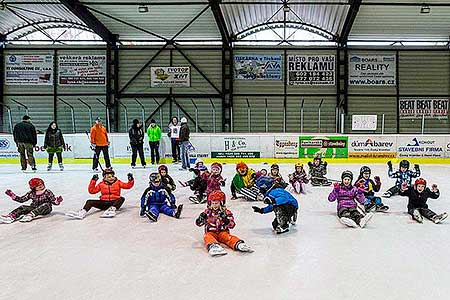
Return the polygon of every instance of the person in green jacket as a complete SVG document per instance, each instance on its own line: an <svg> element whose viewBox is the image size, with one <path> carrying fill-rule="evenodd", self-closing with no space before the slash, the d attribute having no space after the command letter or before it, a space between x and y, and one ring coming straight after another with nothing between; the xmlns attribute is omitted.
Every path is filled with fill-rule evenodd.
<svg viewBox="0 0 450 300"><path fill-rule="evenodd" d="M159 142L161 138L161 130L154 119L151 119L150 124L150 125L147 130L147 134L149 139L149 143L151 151L151 163L154 164L155 162L155 157L156 159L156 164L159 164L160 160L159 149Z"/></svg>

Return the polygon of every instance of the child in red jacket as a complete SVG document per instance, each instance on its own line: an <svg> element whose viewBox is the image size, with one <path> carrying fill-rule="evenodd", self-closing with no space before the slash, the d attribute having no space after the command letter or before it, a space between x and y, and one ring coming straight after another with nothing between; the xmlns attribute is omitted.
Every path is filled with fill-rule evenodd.
<svg viewBox="0 0 450 300"><path fill-rule="evenodd" d="M244 241L235 236L231 235L229 230L235 227L234 217L231 211L227 210L225 205L226 197L222 191L217 190L209 193L207 204L207 209L199 215L196 221L196 225L200 227L204 225L205 229L204 240L206 248L211 256L224 255L228 253L219 245L219 242L227 245L232 249L244 252L254 252L251 248L246 245Z"/></svg>
<svg viewBox="0 0 450 300"><path fill-rule="evenodd" d="M211 172L212 173L208 174L207 181L207 185L206 194L207 196L212 192L216 190L221 190L221 186L225 186L225 179L221 176L222 170L222 166L219 162L214 162L211 166Z"/></svg>
<svg viewBox="0 0 450 300"><path fill-rule="evenodd" d="M115 177L115 172L111 169L105 169L103 172L103 180L97 185L98 175L96 174L92 177L87 191L91 194L101 193L100 200L87 200L83 208L77 212L72 211L65 214L68 215L66 216L78 219L84 219L88 211L93 207L104 210L104 213L99 217L110 218L116 216L116 211L121 207L125 200L125 198L121 196L121 189L131 189L134 185L134 179L132 174L128 172L128 182L123 182Z"/></svg>

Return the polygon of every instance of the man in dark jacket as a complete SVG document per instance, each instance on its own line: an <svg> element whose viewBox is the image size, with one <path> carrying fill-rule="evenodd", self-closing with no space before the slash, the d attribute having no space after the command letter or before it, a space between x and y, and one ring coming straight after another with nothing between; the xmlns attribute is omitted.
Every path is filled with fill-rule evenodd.
<svg viewBox="0 0 450 300"><path fill-rule="evenodd" d="M141 164L145 169L146 165L146 164L143 147L144 141L144 131L141 124L138 119L134 119L132 127L129 130L129 135L130 143L132 150L132 160L131 165L133 169L136 165L137 153L139 153Z"/></svg>
<svg viewBox="0 0 450 300"><path fill-rule="evenodd" d="M189 156L188 148L189 144L189 138L190 132L189 128L187 124L187 120L184 116L182 119L181 117L181 125L179 138L180 140L181 155L182 167L183 170L187 170L189 167L190 169Z"/></svg>
<svg viewBox="0 0 450 300"><path fill-rule="evenodd" d="M25 171L27 168L27 156L30 165L33 171L36 171L36 165L35 160L33 154L33 149L37 142L37 137L36 130L34 126L31 122L31 118L26 115L22 117L22 121L14 126L13 133L14 140L17 146L18 150L20 154L20 160L22 171Z"/></svg>

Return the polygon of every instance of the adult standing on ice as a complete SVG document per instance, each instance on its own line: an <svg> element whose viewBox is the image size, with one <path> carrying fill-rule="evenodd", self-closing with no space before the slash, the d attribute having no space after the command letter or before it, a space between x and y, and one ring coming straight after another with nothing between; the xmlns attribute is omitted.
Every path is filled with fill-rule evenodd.
<svg viewBox="0 0 450 300"><path fill-rule="evenodd" d="M106 169L111 167L108 148L109 148L109 141L106 128L102 125L102 121L100 117L97 117L94 124L91 129L90 134L91 146L95 153L93 160L93 164L92 168L94 171L98 171L99 157L101 151L103 154L105 161Z"/></svg>
<svg viewBox="0 0 450 300"><path fill-rule="evenodd" d="M181 148L181 153L182 169L184 170L188 170L186 169L190 168L189 157L188 148L190 135L190 131L189 127L187 123L187 119L184 117L182 118L181 119L180 138Z"/></svg>
<svg viewBox="0 0 450 300"><path fill-rule="evenodd" d="M65 143L63 135L56 122L52 121L46 131L44 142L44 148L48 153L48 162L47 171L50 171L52 168L54 154L56 153L60 170L62 172L64 168L62 158L62 152L65 147Z"/></svg>
<svg viewBox="0 0 450 300"><path fill-rule="evenodd" d="M20 160L22 171L25 171L27 168L27 156L30 165L33 171L37 171L36 166L35 159L33 155L33 149L37 142L37 135L36 130L34 126L31 122L31 118L27 115L23 115L22 122L15 124L13 131L13 137L18 149L20 156Z"/></svg>
<svg viewBox="0 0 450 300"><path fill-rule="evenodd" d="M154 119L151 119L150 124L147 130L147 134L148 136L151 153L151 163L155 165L155 158L158 165L160 161L159 146L160 141L161 137L161 130Z"/></svg>
<svg viewBox="0 0 450 300"><path fill-rule="evenodd" d="M132 157L131 166L134 168L136 164L137 154L138 152L140 158L141 164L145 169L146 165L146 164L143 146L144 142L144 131L141 124L138 119L134 119L132 127L129 130L129 135L130 143L132 150Z"/></svg>
<svg viewBox="0 0 450 300"><path fill-rule="evenodd" d="M174 164L179 163L180 159L180 143L179 139L180 127L177 116L173 116L168 126L168 136L171 140L171 146L173 162Z"/></svg>

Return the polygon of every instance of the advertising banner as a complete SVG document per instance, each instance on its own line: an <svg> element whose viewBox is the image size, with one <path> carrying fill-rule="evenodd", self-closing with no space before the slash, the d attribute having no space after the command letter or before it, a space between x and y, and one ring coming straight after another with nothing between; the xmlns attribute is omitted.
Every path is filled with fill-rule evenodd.
<svg viewBox="0 0 450 300"><path fill-rule="evenodd" d="M352 115L352 130L371 131L375 131L377 128L377 115Z"/></svg>
<svg viewBox="0 0 450 300"><path fill-rule="evenodd" d="M348 158L348 136L299 136L299 158L311 158L317 156L324 158Z"/></svg>
<svg viewBox="0 0 450 300"><path fill-rule="evenodd" d="M335 55L290 55L287 57L288 63L288 85L335 85Z"/></svg>
<svg viewBox="0 0 450 300"><path fill-rule="evenodd" d="M17 146L15 143L12 135L0 135L0 158L19 158L19 154L17 150ZM37 144L34 148L34 158L47 158L48 154L44 148L44 135L40 133L37 137ZM74 135L65 135L64 139L66 143L65 148L63 151L63 157L70 158L74 158ZM90 153L92 154L92 150ZM56 156L55 159L56 162Z"/></svg>
<svg viewBox="0 0 450 300"><path fill-rule="evenodd" d="M261 154L260 149L260 138L257 136L234 136L228 137L218 136L211 139L211 158L260 158Z"/></svg>
<svg viewBox="0 0 450 300"><path fill-rule="evenodd" d="M389 55L352 55L349 59L349 85L385 86L396 86L396 54L391 54Z"/></svg>
<svg viewBox="0 0 450 300"><path fill-rule="evenodd" d="M5 74L4 72L5 85L53 85L53 55L13 55L7 54L5 57Z"/></svg>
<svg viewBox="0 0 450 300"><path fill-rule="evenodd" d="M286 137L275 137L274 146L274 154L275 158L298 158L299 148L299 140L298 136L288 136Z"/></svg>
<svg viewBox="0 0 450 300"><path fill-rule="evenodd" d="M405 157L414 158L436 158L445 157L446 142L446 138L443 136L416 136L412 135L410 136L398 136L397 141L398 148L397 153L397 157L401 158Z"/></svg>
<svg viewBox="0 0 450 300"><path fill-rule="evenodd" d="M151 67L151 87L156 88L179 87L190 87L190 67Z"/></svg>
<svg viewBox="0 0 450 300"><path fill-rule="evenodd" d="M449 101L450 100L446 99L415 98L417 99L399 99L399 113L401 119L411 119L420 118L424 115L426 119L427 118L448 118L448 109Z"/></svg>
<svg viewBox="0 0 450 300"><path fill-rule="evenodd" d="M367 136L349 136L348 145L348 158L395 158L397 153L396 136L380 136L372 137L368 138Z"/></svg>
<svg viewBox="0 0 450 300"><path fill-rule="evenodd" d="M59 85L106 85L106 55L60 55L58 58L58 69Z"/></svg>
<svg viewBox="0 0 450 300"><path fill-rule="evenodd" d="M235 75L235 80L282 80L282 54L269 55L249 54L244 55L234 55Z"/></svg>

